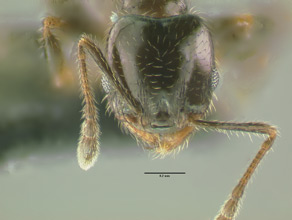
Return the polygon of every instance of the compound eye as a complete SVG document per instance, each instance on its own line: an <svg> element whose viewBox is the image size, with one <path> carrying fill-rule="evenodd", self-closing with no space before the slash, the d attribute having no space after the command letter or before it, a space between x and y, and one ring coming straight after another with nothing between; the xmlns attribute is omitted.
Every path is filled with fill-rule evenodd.
<svg viewBox="0 0 292 220"><path fill-rule="evenodd" d="M213 69L212 73L210 74L212 74L211 79L211 87L213 91L216 89L219 83L220 76L218 71L217 69Z"/></svg>
<svg viewBox="0 0 292 220"><path fill-rule="evenodd" d="M102 76L101 81L102 86L106 94L107 93L108 95L109 91L110 93L111 87L108 81L105 77L106 76Z"/></svg>

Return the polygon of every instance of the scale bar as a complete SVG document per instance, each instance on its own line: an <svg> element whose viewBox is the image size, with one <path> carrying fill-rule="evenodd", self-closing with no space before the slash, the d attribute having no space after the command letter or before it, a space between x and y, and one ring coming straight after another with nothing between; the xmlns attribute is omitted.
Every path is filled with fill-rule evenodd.
<svg viewBox="0 0 292 220"><path fill-rule="evenodd" d="M186 172L144 172L144 174L186 174Z"/></svg>

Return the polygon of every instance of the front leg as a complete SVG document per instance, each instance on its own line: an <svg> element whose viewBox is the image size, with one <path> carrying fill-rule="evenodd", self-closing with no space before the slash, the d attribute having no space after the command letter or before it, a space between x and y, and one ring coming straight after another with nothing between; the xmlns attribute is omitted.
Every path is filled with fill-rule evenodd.
<svg viewBox="0 0 292 220"><path fill-rule="evenodd" d="M97 110L95 106L95 99L88 79L88 75L86 63L86 55L85 50L89 53L100 69L104 73L108 80L116 91L119 96L123 97L133 111L137 113L140 111L139 106L137 102L130 94L129 89L126 85L122 85L119 80L119 76L114 73L111 69L107 61L103 55L101 51L97 46L91 39L86 36L82 36L78 44L78 57L79 63L82 94L84 98L84 102L83 115L84 121L82 125L79 144L77 151L77 155L79 164L82 169L87 170L94 165L95 162L99 153L99 141L100 130L98 122L98 117Z"/></svg>
<svg viewBox="0 0 292 220"><path fill-rule="evenodd" d="M242 177L222 207L218 214L215 218L215 220L233 220L238 212L240 204L241 199L243 195L245 189L251 177L258 166L262 159L270 149L277 135L277 129L270 125L264 123L258 122L240 123L222 122L212 121L196 120L192 120L191 124L196 127L202 127L208 129L214 129L220 131L220 130L225 131L237 131L254 133L263 134L268 136L261 146L260 150L258 152Z"/></svg>
<svg viewBox="0 0 292 220"><path fill-rule="evenodd" d="M99 143L100 129L98 119L98 113L97 109L95 105L96 101L91 87L89 81L87 68L86 61L86 56L85 49L89 50L88 49L87 40L83 37L79 40L78 47L78 57L80 73L81 91L82 89L83 100L84 106L82 110L83 113L82 118L84 118L81 128L80 137L78 146L77 151L77 157L79 165L82 169L87 170L93 166L97 159L99 152Z"/></svg>

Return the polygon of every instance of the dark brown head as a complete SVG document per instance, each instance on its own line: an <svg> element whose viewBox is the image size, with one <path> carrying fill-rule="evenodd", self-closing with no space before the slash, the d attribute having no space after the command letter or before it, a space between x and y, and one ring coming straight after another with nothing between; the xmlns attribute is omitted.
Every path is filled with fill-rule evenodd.
<svg viewBox="0 0 292 220"><path fill-rule="evenodd" d="M166 18L154 18L145 16L131 15L124 16L118 19L111 30L108 40L107 55L108 62L119 82L127 92L126 95L135 100L136 106L132 106L125 99L115 92L115 88L109 84L105 77L103 80L104 87L108 94L108 100L110 106L118 118L126 115L130 115L135 118L137 122L136 127L151 133L172 133L187 126L188 115L192 114L203 115L209 107L212 97L213 92L218 83L219 76L215 66L213 47L211 36L207 28L199 17L194 15L185 14Z"/></svg>

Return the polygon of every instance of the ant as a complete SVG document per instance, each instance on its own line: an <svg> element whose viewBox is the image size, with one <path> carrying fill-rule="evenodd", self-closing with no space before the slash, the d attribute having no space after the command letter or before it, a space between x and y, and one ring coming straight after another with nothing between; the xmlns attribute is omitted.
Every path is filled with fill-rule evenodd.
<svg viewBox="0 0 292 220"><path fill-rule="evenodd" d="M89 82L87 61L89 56L93 59L101 71L102 83L109 109L124 129L136 138L143 146L161 157L179 151L192 134L201 129L211 129L221 132L245 132L265 135L266 137L258 152L239 181L215 218L217 220L231 220L235 218L246 187L254 172L263 158L270 149L278 133L276 127L260 122L251 122L243 123L233 122L211 121L205 119L210 111L213 104L214 91L218 85L220 78L214 53L213 37L203 18L195 13L191 13L185 0L124 0L120 2L120 15L114 13L111 18L113 23L107 38L106 54L101 49L89 35L83 34L78 43L78 58L81 87L83 98L83 120L77 152L78 163L82 169L87 170L93 166L99 154L99 141L100 131L98 115L94 94ZM50 56L54 61L62 58L62 52L58 41L51 30L65 27L69 22L56 17L46 17L43 22L43 36L46 52L51 51ZM56 61L55 65L61 70L64 62ZM250 17L241 17L244 21L248 26Z"/></svg>

